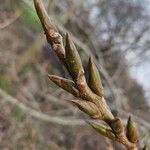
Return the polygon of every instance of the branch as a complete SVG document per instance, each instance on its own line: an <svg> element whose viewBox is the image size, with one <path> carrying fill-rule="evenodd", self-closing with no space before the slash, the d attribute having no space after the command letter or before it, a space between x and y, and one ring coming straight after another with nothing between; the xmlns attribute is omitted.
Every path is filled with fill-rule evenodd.
<svg viewBox="0 0 150 150"><path fill-rule="evenodd" d="M107 71L101 63L97 61L95 57L91 51L88 46L81 41L72 34L68 31L70 30L68 30L58 22L57 21L53 15L50 15L50 18L52 18L52 20L55 20L55 22L57 25L58 30L62 33L64 34L66 33L70 33L70 34L72 38L72 39L78 47L82 49L87 56L92 56L90 57L94 58L94 61L98 69L99 70L106 81L111 91L116 103L117 104L115 105L120 107L121 105L119 101L118 94L117 90L113 82L112 81L112 80ZM45 17L46 15L49 19L49 17L45 10L44 9ZM51 19L50 22L49 20L48 22L52 25ZM40 2L40 6L41 4L43 9L43 6L39 0L38 2ZM28 2L23 1L26 3ZM58 31L57 32L58 34Z"/></svg>
<svg viewBox="0 0 150 150"><path fill-rule="evenodd" d="M103 89L100 83L100 76L94 63L90 57L89 62L89 66L88 70L90 85L85 81L87 81L85 77L81 59L74 43L68 33L66 35L66 46L63 45L63 39L61 35L53 26L40 0L34 0L34 4L38 15L42 25L48 42L51 46L62 63L66 68L72 79L72 81L56 76L49 76L52 81L57 85L77 97L83 100L72 101L75 106L76 106L91 117L96 119L97 121L102 120L108 125L103 126L99 125L95 127L94 122L89 122L90 125L101 134L111 139L119 142L123 144L127 149L132 150L137 150L136 141L137 143L138 136L136 127L130 117L126 126L127 130L125 132L125 128L120 118L113 116L103 94ZM104 70L104 76L109 77L107 73Z"/></svg>

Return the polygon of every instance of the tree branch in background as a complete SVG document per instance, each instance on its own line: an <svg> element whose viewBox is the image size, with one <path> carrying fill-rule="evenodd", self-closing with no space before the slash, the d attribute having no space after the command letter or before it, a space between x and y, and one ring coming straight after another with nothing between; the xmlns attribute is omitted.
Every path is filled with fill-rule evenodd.
<svg viewBox="0 0 150 150"><path fill-rule="evenodd" d="M22 110L26 113L29 114L35 118L39 119L40 120L46 121L52 123L67 126L75 126L80 125L78 126L85 125L84 121L80 119L72 119L60 117L55 117L44 114L43 113L29 107L28 107L15 98L11 96L1 89L0 90L0 98L5 101L9 101L11 103L16 105Z"/></svg>

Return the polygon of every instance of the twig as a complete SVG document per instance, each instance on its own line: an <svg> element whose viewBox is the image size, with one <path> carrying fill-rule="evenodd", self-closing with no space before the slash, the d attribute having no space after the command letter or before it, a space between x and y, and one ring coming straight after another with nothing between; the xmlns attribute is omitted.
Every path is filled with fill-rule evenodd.
<svg viewBox="0 0 150 150"><path fill-rule="evenodd" d="M103 89L100 76L96 66L90 56L88 67L89 78L89 82L85 79L83 66L78 52L72 40L68 34L66 34L66 44L64 47L63 39L60 33L56 29L51 22L40 0L34 0L34 4L39 18L43 27L48 43L49 43L61 62L66 68L72 79L72 80L65 79L54 75L49 75L49 78L57 85L70 93L79 99L79 98L84 100L73 100L72 103L92 118L96 119L97 121L100 120L104 121L107 125L102 125L88 120L88 124L92 126L98 132L104 136L113 140L121 143L129 150L137 150L136 144L138 137L137 130L130 116L126 127L127 129L125 133L125 128L120 118L114 117L110 110L110 109L104 98ZM104 74L107 78L109 76L106 71Z"/></svg>
<svg viewBox="0 0 150 150"><path fill-rule="evenodd" d="M51 20L53 20L55 20L55 24L57 24L57 28L60 32L64 34L66 33L70 33L71 36L76 45L82 49L87 56L92 56L90 57L94 58L94 61L98 69L102 74L102 75L106 81L106 82L108 85L111 91L115 101L116 105L116 107L120 107L121 105L119 99L121 97L117 96L119 95L117 91L117 89L113 82L112 81L112 80L107 71L100 62L97 61L95 57L92 53L87 45L86 45L72 34L63 26L55 19L53 15L50 15L50 19L51 17L50 24L51 24ZM25 1L24 1L27 5L28 4L29 7L30 5ZM45 10L44 12L46 13L46 16L48 16Z"/></svg>

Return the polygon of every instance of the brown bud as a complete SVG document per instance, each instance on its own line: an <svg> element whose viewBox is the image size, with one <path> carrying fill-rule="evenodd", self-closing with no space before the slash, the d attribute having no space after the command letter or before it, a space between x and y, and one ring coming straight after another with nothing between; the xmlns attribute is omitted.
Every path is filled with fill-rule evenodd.
<svg viewBox="0 0 150 150"><path fill-rule="evenodd" d="M78 52L73 42L68 33L66 35L66 48L65 46L66 54L66 60L69 70L70 73L72 77L75 82L78 80L79 74L79 73L83 75L84 71L83 70L82 63Z"/></svg>
<svg viewBox="0 0 150 150"><path fill-rule="evenodd" d="M51 80L57 85L70 93L77 97L79 96L79 92L78 91L75 87L75 85L73 81L60 77L53 75L48 75L49 79Z"/></svg>
<svg viewBox="0 0 150 150"><path fill-rule="evenodd" d="M127 123L126 131L126 135L129 141L133 143L136 143L138 139L138 133L134 122L132 121L130 115Z"/></svg>
<svg viewBox="0 0 150 150"><path fill-rule="evenodd" d="M114 120L108 122L109 125L115 134L121 133L123 130L123 126L121 120L119 118L115 118Z"/></svg>
<svg viewBox="0 0 150 150"><path fill-rule="evenodd" d="M115 139L115 136L112 131L105 126L101 124L91 121L86 122L96 130L96 131L104 136L105 136L113 140Z"/></svg>
<svg viewBox="0 0 150 150"><path fill-rule="evenodd" d="M97 106L93 103L88 101L78 100L72 100L71 102L81 110L93 118L97 119L96 118L98 119L99 117L100 119L101 115Z"/></svg>
<svg viewBox="0 0 150 150"><path fill-rule="evenodd" d="M93 61L91 57L90 56L88 65L89 79L89 83L88 81L89 86L93 92L100 96L104 96L104 90L103 89L101 80L99 72Z"/></svg>

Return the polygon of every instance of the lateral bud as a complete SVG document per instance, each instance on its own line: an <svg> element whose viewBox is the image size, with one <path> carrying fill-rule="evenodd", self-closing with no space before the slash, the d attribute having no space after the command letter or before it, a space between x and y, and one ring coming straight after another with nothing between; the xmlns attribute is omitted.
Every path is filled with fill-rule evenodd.
<svg viewBox="0 0 150 150"><path fill-rule="evenodd" d="M91 126L99 133L104 136L109 138L113 140L115 140L115 134L109 129L104 125L91 121L86 122Z"/></svg>
<svg viewBox="0 0 150 150"><path fill-rule="evenodd" d="M136 143L138 139L138 134L135 123L131 120L131 116L130 115L127 123L126 131L126 135L129 141L133 143Z"/></svg>
<svg viewBox="0 0 150 150"><path fill-rule="evenodd" d="M95 119L100 119L101 117L101 115L97 106L93 103L88 101L78 100L71 100L71 102L81 110L90 116Z"/></svg>
<svg viewBox="0 0 150 150"><path fill-rule="evenodd" d="M58 86L62 88L72 94L77 97L79 96L79 91L77 90L73 81L60 77L53 75L48 75L49 79L52 81Z"/></svg>
<svg viewBox="0 0 150 150"><path fill-rule="evenodd" d="M113 120L108 122L109 125L114 133L117 134L121 133L123 130L123 126L121 121L120 118L116 118Z"/></svg>
<svg viewBox="0 0 150 150"><path fill-rule="evenodd" d="M88 84L92 91L96 94L100 96L104 96L104 92L102 84L100 75L98 70L91 57L89 57L88 69L89 75L89 79Z"/></svg>
<svg viewBox="0 0 150 150"><path fill-rule="evenodd" d="M82 68L82 63L78 52L75 46L68 33L66 35L66 48L65 46L66 54L66 60L69 70L70 73L72 77L75 82L78 80L79 72L83 72L84 74L83 66Z"/></svg>

